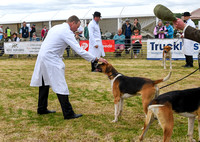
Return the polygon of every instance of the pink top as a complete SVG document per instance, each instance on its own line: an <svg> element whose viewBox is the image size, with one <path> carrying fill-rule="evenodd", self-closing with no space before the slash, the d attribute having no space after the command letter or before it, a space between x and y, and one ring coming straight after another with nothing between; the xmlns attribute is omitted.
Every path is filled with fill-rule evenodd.
<svg viewBox="0 0 200 142"><path fill-rule="evenodd" d="M138 40L140 44L142 44L141 39L142 41L142 35L133 35L131 36L132 44L133 44ZM139 39L136 40L132 40L136 38L137 38Z"/></svg>

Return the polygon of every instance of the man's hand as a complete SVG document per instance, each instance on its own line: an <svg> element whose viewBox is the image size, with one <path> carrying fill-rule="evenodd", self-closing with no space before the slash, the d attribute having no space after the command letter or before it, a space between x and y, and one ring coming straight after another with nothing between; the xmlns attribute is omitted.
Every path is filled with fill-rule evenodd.
<svg viewBox="0 0 200 142"><path fill-rule="evenodd" d="M108 64L107 60L103 58L99 58L99 60L98 61L103 63Z"/></svg>
<svg viewBox="0 0 200 142"><path fill-rule="evenodd" d="M95 48L98 48L98 45L95 45Z"/></svg>
<svg viewBox="0 0 200 142"><path fill-rule="evenodd" d="M183 30L186 25L183 21L184 20L182 20L178 18L177 19L176 21L173 21L174 27L177 29Z"/></svg>

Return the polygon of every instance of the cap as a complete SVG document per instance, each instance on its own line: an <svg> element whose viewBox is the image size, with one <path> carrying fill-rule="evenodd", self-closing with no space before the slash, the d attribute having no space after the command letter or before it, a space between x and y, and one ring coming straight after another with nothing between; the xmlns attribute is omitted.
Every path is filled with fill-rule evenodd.
<svg viewBox="0 0 200 142"><path fill-rule="evenodd" d="M126 19L125 22L130 22L130 19Z"/></svg>
<svg viewBox="0 0 200 142"><path fill-rule="evenodd" d="M191 16L190 12L184 12L182 16Z"/></svg>
<svg viewBox="0 0 200 142"><path fill-rule="evenodd" d="M101 17L101 13L96 11L95 11L93 15L95 17Z"/></svg>

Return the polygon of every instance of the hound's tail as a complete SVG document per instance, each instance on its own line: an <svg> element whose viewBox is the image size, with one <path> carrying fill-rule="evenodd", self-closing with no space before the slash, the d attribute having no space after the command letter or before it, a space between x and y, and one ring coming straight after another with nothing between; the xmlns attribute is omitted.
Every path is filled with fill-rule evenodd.
<svg viewBox="0 0 200 142"><path fill-rule="evenodd" d="M170 71L168 75L163 79L156 80L154 81L154 85L160 83L160 82L164 82L168 80L171 76L172 72Z"/></svg>

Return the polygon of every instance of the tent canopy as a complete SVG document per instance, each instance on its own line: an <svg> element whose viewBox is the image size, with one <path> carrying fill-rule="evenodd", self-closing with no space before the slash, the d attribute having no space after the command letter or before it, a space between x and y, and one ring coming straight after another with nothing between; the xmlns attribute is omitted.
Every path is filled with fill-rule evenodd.
<svg viewBox="0 0 200 142"><path fill-rule="evenodd" d="M33 13L25 14L6 14L2 16L0 14L0 24L1 24L22 23L23 21L30 22L52 21L63 20L65 20L72 15L77 15L80 19L84 20L85 19L92 19L92 16L95 11L100 11L103 19L112 18L116 18L135 17L154 16L153 12L153 8L152 8L149 6L128 6L126 7L118 7L104 8L100 8L80 9L73 9L56 11L44 12Z"/></svg>
<svg viewBox="0 0 200 142"><path fill-rule="evenodd" d="M197 9L192 12L191 13L191 19L194 20L200 20L200 8Z"/></svg>

